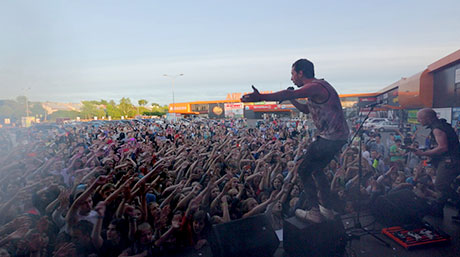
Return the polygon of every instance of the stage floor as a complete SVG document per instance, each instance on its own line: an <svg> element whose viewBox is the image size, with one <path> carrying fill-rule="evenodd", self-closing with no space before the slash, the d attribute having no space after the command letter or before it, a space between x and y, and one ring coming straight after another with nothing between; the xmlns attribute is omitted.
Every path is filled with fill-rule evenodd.
<svg viewBox="0 0 460 257"><path fill-rule="evenodd" d="M367 235L360 238L360 240L353 240L349 243L348 248L349 256L358 256L363 257L367 256L390 257L409 257L413 256L422 257L449 257L460 256L460 224L458 223L452 222L451 216L456 215L458 211L448 206L444 210L444 218L427 216L423 219L435 228L441 230L451 236L451 242L447 244L430 246L408 250L407 250L388 237L380 233L383 227L383 226L378 223L368 228L379 232L377 235L386 242L390 244L389 248L371 236ZM375 219L370 215L368 216L364 216L361 220L362 225L368 224ZM344 219L345 228L353 225L351 220Z"/></svg>
<svg viewBox="0 0 460 257"><path fill-rule="evenodd" d="M409 250L407 250L391 239L380 233L383 226L375 221L374 217L367 212L363 212L360 219L362 226L370 225L365 228L372 231L391 246L387 247L382 243L370 235L363 236L358 239L351 240L347 245L347 254L343 256L358 257L433 257L453 257L460 256L460 224L451 221L451 216L458 214L453 208L447 206L444 210L444 218L439 218L427 216L423 219L435 228L441 230L451 236L451 242L447 244L435 246L430 246ZM200 250L187 253L179 256L209 257L213 256L210 247L207 246ZM354 227L352 215L344 215L342 219L345 229ZM290 257L283 249L282 241L279 247L274 254L274 257Z"/></svg>

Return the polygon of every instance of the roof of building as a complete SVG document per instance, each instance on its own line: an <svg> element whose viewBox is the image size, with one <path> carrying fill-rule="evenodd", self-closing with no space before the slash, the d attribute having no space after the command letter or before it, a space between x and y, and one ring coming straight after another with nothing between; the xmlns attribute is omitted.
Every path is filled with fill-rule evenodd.
<svg viewBox="0 0 460 257"><path fill-rule="evenodd" d="M438 60L431 64L427 67L430 72L432 72L446 66L456 62L460 61L460 49Z"/></svg>

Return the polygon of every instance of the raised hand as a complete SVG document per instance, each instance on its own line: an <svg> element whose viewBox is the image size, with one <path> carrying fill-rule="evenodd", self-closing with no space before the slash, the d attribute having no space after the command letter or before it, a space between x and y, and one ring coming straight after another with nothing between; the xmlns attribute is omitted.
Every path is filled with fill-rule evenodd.
<svg viewBox="0 0 460 257"><path fill-rule="evenodd" d="M243 95L243 97L241 99L242 102L256 102L261 100L261 95L258 90L252 84L253 93Z"/></svg>
<svg viewBox="0 0 460 257"><path fill-rule="evenodd" d="M97 185L101 185L105 184L108 180L108 177L106 176L99 176L96 180Z"/></svg>

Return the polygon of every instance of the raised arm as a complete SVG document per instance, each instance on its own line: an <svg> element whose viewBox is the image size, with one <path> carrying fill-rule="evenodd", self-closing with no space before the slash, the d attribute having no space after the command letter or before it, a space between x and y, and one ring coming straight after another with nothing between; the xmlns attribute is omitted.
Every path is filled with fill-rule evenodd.
<svg viewBox="0 0 460 257"><path fill-rule="evenodd" d="M264 100L269 101L281 101L301 98L305 98L318 96L322 96L326 90L325 88L318 83L307 83L298 89L294 90L289 89L283 90L273 93L261 94L253 85L252 88L255 92L248 94L244 95L241 99L242 102L255 102Z"/></svg>

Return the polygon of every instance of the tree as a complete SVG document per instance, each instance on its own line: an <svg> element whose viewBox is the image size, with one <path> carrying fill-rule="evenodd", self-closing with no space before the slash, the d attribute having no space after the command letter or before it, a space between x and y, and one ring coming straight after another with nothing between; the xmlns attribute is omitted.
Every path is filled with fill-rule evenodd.
<svg viewBox="0 0 460 257"><path fill-rule="evenodd" d="M138 100L138 102L139 106L143 106L142 107L146 105L147 105L148 101L144 99L142 99Z"/></svg>
<svg viewBox="0 0 460 257"><path fill-rule="evenodd" d="M114 100L110 100L107 104L106 107L107 115L114 119L120 119L122 114L121 113L120 108L119 110L118 106Z"/></svg>
<svg viewBox="0 0 460 257"><path fill-rule="evenodd" d="M147 105L148 101L144 99L140 99L139 101L138 99L138 106L139 104L138 109L138 116L140 113L140 107L145 107L143 106Z"/></svg>
<svg viewBox="0 0 460 257"><path fill-rule="evenodd" d="M105 111L102 108L97 101L82 101L83 106L81 110L81 112L82 116L86 119L91 119L96 116L97 117L101 117L106 115Z"/></svg>
<svg viewBox="0 0 460 257"><path fill-rule="evenodd" d="M145 115L150 115L161 116L165 115L168 111L168 107L167 105L161 106L160 105L156 103L152 103L152 110L150 111L146 111L142 113Z"/></svg>
<svg viewBox="0 0 460 257"><path fill-rule="evenodd" d="M48 116L48 120L55 121L57 117L58 118L66 118L75 119L81 115L81 113L80 112L71 110L72 111L66 110L60 110L55 112L54 112Z"/></svg>
<svg viewBox="0 0 460 257"><path fill-rule="evenodd" d="M127 98L123 97L120 101L120 103L118 107L120 111L122 116L127 117L134 117L136 113L136 109L132 103L131 102L130 98Z"/></svg>

